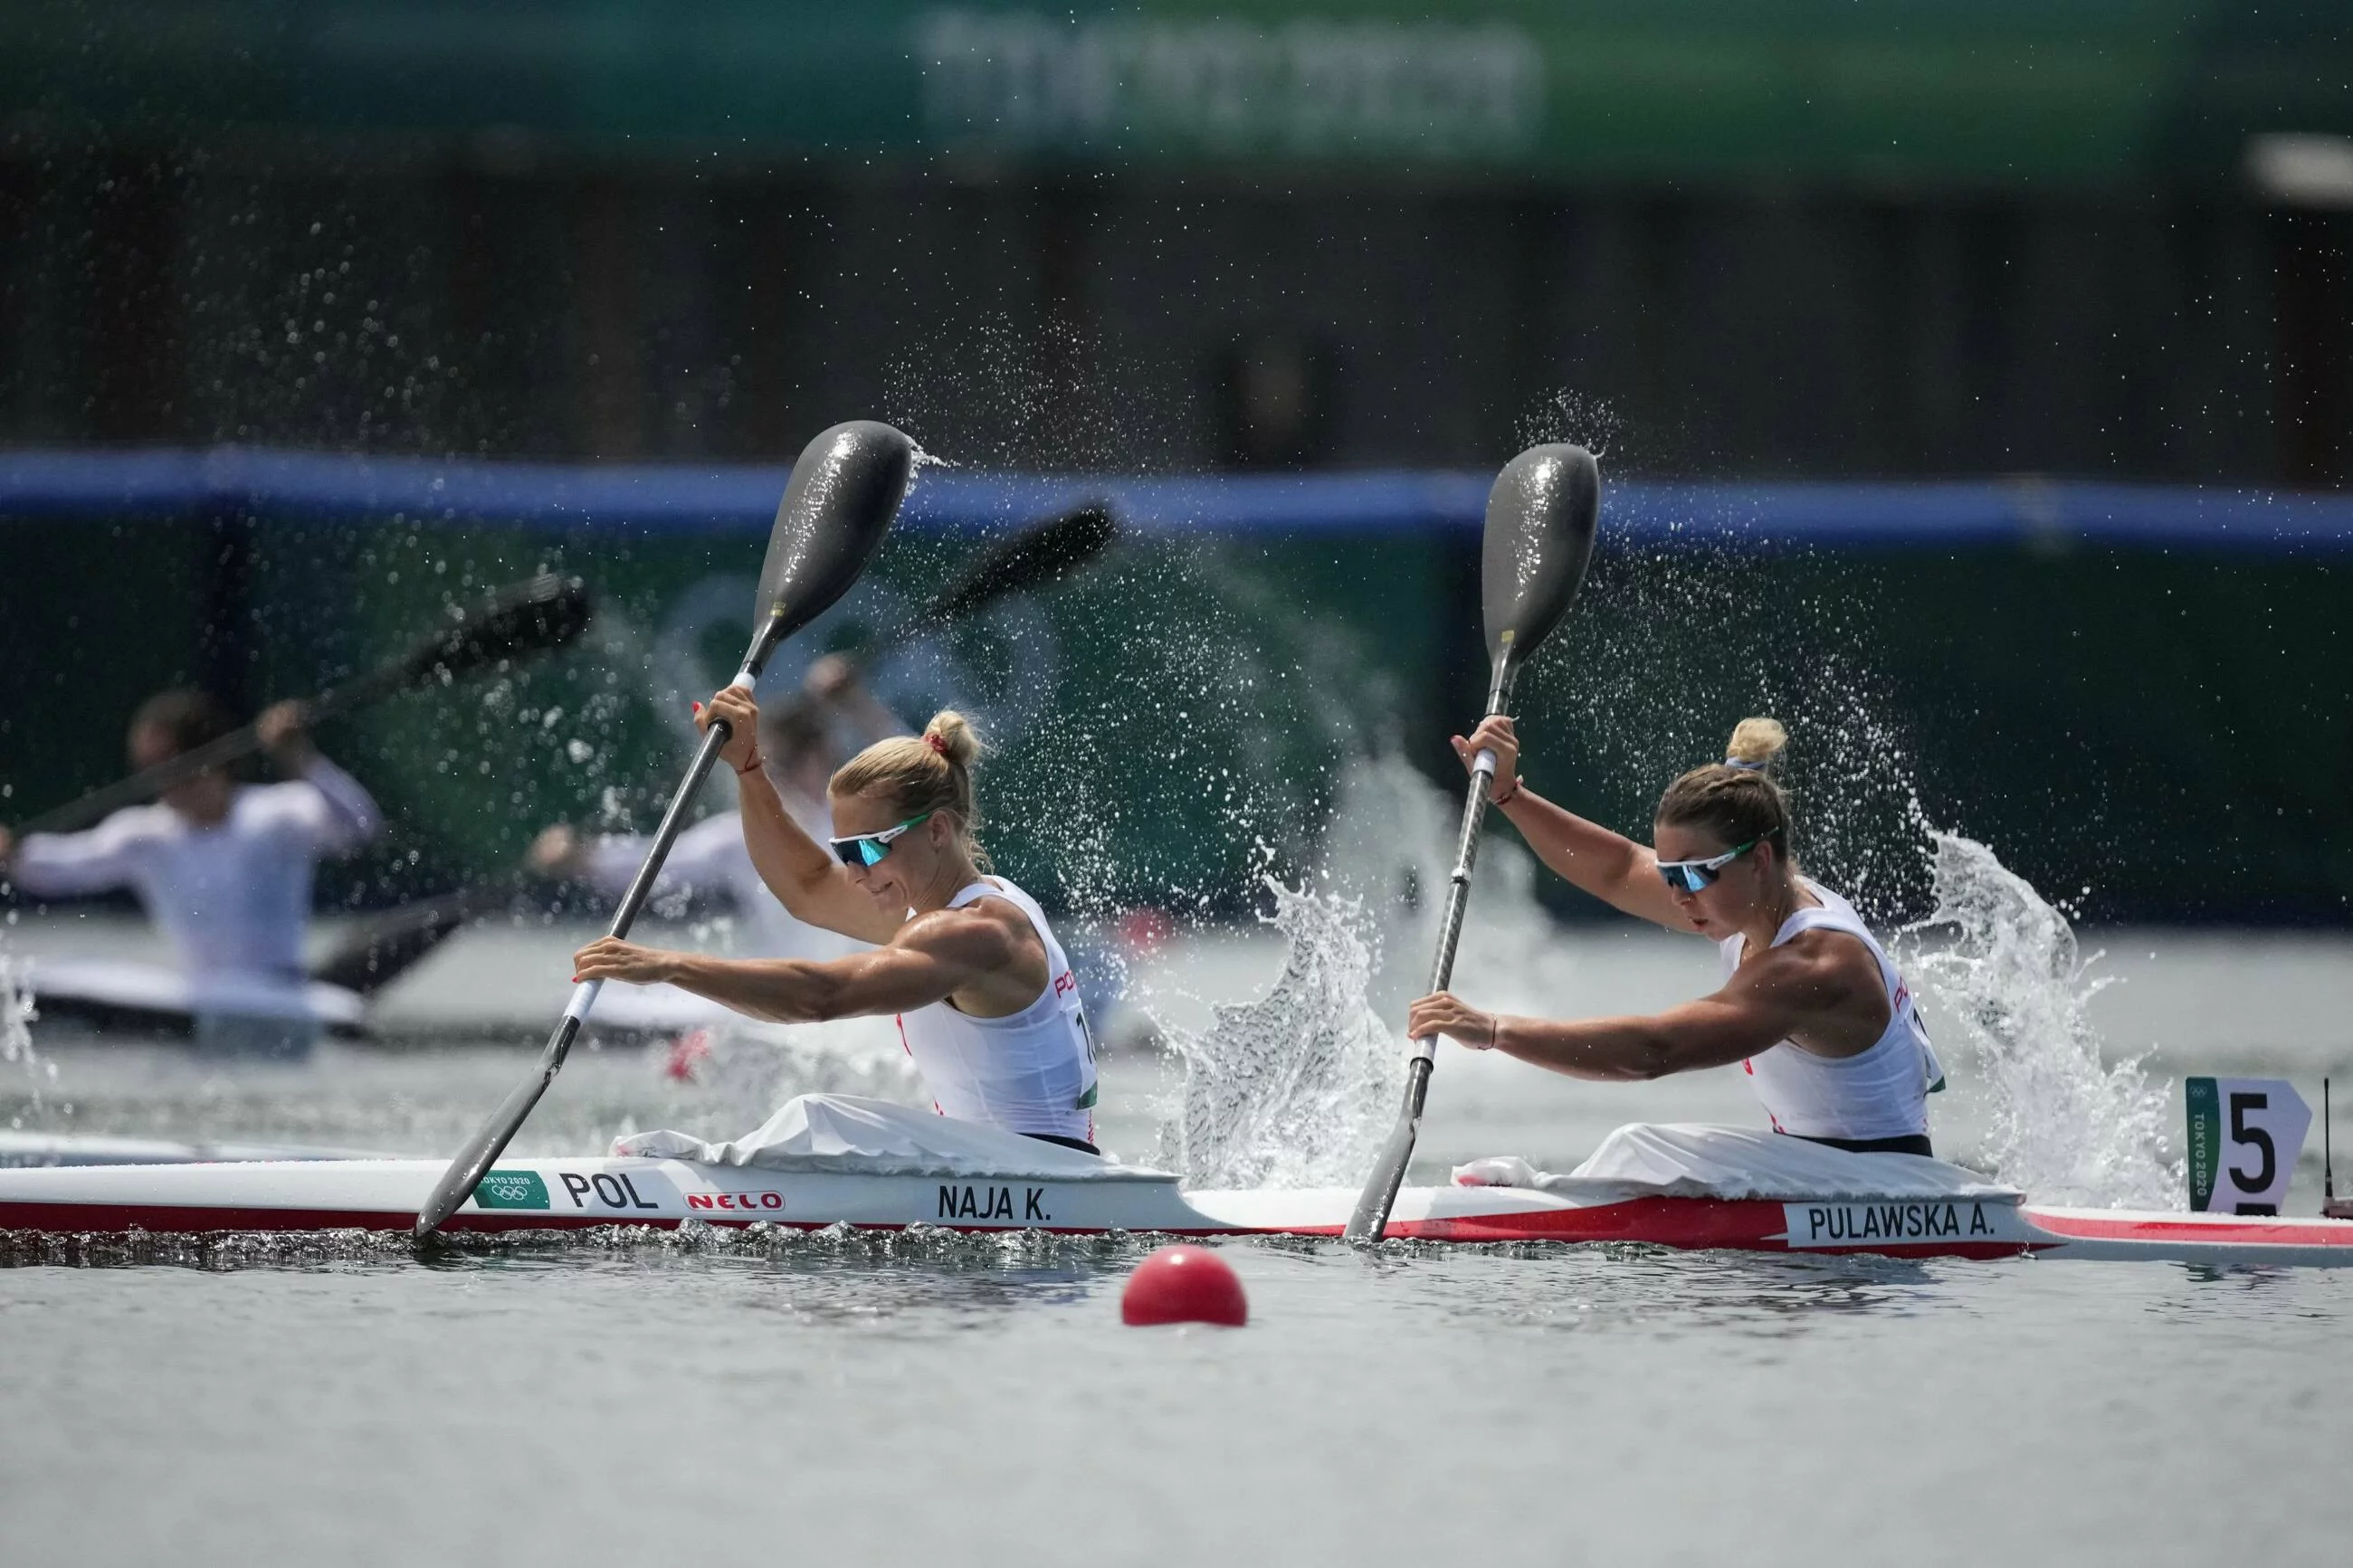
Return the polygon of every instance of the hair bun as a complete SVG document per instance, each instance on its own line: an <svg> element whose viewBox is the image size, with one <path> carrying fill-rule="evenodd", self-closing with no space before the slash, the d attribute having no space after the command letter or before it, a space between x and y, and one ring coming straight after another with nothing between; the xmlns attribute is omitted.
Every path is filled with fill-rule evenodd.
<svg viewBox="0 0 2353 1568"><path fill-rule="evenodd" d="M1787 745L1788 738L1786 729L1778 721L1770 717L1748 717L1742 720L1736 728L1726 746L1725 758L1726 764L1761 771L1767 769Z"/></svg>
<svg viewBox="0 0 2353 1568"><path fill-rule="evenodd" d="M976 763L983 750L982 742L970 722L959 712L949 710L936 712L923 729L923 739L930 747L956 766L969 769Z"/></svg>

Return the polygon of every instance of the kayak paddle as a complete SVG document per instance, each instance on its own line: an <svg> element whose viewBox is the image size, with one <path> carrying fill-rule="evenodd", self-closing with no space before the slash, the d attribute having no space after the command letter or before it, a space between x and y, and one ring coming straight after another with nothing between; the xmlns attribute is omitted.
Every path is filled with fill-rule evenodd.
<svg viewBox="0 0 2353 1568"><path fill-rule="evenodd" d="M1089 502L1069 511L1037 522L982 552L921 608L850 654L854 665L863 670L885 653L998 600L1018 593L1051 585L1094 559L1114 538L1117 527L1109 510L1100 502ZM807 693L796 693L786 705L786 712L807 712L817 705Z"/></svg>
<svg viewBox="0 0 2353 1568"><path fill-rule="evenodd" d="M1092 561L1114 538L1118 528L1109 508L1101 502L1091 502L1031 525L980 552L918 612L860 652L865 658L928 632L938 624L958 618L1001 598L1054 584Z"/></svg>
<svg viewBox="0 0 2353 1568"><path fill-rule="evenodd" d="M1031 525L983 552L919 610L858 650L853 657L862 667L883 653L1013 595L1051 585L1093 560L1113 540L1117 530L1111 512L1100 503L1091 503ZM477 918L507 906L529 879L518 871L495 876L441 895L408 904L366 922L312 968L311 978L367 994L381 989L436 949L445 939ZM808 697L796 693L786 707L811 705Z"/></svg>
<svg viewBox="0 0 2353 1568"><path fill-rule="evenodd" d="M403 657L317 697L305 705L307 721L312 723L346 713L417 686L451 680L498 663L558 648L576 639L591 621L592 604L579 579L542 574L504 590L445 629L427 637ZM77 829L206 771L225 765L260 750L258 726L250 724L90 793L19 826L16 836Z"/></svg>
<svg viewBox="0 0 2353 1568"><path fill-rule="evenodd" d="M803 452L777 511L758 585L753 637L732 685L749 690L784 637L804 627L841 597L861 574L895 516L913 475L915 447L902 432L880 422L854 421L836 426L817 437ZM515 1089L448 1167L419 1214L413 1231L420 1237L435 1230L468 1199L551 1084L603 985L591 980L576 985L532 1077ZM659 825L653 844L607 929L613 938L626 938L729 734L729 726L713 721Z"/></svg>
<svg viewBox="0 0 2353 1568"><path fill-rule="evenodd" d="M1555 444L1531 447L1505 465L1491 490L1483 527L1482 589L1483 616L1493 673L1486 710L1489 716L1505 713L1520 669L1563 618L1583 579L1594 546L1599 495L1599 471L1591 455L1580 446ZM1414 1149L1438 1042L1434 1037L1414 1041L1401 1113L1343 1235L1353 1243L1381 1239ZM1496 756L1482 748L1473 760L1430 992L1444 991L1450 984Z"/></svg>

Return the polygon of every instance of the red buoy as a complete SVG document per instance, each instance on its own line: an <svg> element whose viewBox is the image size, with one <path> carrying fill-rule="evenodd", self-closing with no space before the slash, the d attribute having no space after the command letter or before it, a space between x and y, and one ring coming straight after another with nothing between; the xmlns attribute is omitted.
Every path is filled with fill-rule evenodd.
<svg viewBox="0 0 2353 1568"><path fill-rule="evenodd" d="M1123 1321L1132 1326L1144 1326L1198 1321L1240 1328L1247 1322L1248 1308L1242 1286L1233 1268L1213 1251L1191 1245L1173 1245L1153 1251L1131 1274L1121 1298Z"/></svg>

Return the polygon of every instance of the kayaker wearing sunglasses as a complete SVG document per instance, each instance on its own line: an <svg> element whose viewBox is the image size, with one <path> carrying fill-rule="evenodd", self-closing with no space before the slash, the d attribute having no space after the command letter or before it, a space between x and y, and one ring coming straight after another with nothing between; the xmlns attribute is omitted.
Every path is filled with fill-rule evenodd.
<svg viewBox="0 0 2353 1568"><path fill-rule="evenodd" d="M698 713L700 726L723 718L733 731L721 757L738 771L746 845L765 883L797 920L876 945L872 950L831 960L737 960L653 950L606 937L581 950L575 960L578 978L671 984L758 1018L795 1024L860 1016L897 1015L905 1045L942 1114L1094 1152L1095 1057L1074 973L1038 904L1011 882L993 875L975 833L979 818L971 775L981 744L964 717L938 712L922 733L871 744L833 774L827 792L836 837L821 846L797 824L761 767L758 711L749 692L729 687Z"/></svg>
<svg viewBox="0 0 2353 1568"><path fill-rule="evenodd" d="M1654 848L1638 844L1535 795L1516 774L1517 741L1512 720L1496 716L1453 742L1467 766L1482 748L1497 755L1493 800L1545 864L1580 889L1629 913L1717 942L1726 981L1716 993L1655 1016L1561 1021L1489 1014L1443 992L1411 1004L1408 1027L1414 1039L1440 1034L1472 1048L1493 1049L1576 1078L1636 1081L1742 1061L1776 1131L1848 1150L1930 1154L1925 1096L1943 1081L1911 994L1888 955L1847 900L1797 872L1791 855L1793 825L1788 799L1768 771L1788 738L1773 719L1745 719L1735 731L1724 762L1686 772L1668 787L1654 816Z"/></svg>

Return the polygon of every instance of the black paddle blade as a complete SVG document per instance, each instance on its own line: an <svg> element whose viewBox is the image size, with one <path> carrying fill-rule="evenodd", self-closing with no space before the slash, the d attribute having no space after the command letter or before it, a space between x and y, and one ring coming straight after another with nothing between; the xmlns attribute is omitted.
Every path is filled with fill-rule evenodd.
<svg viewBox="0 0 2353 1568"><path fill-rule="evenodd" d="M454 678L512 658L551 650L573 642L587 628L593 615L593 604L580 578L541 574L500 592L488 604L452 626L426 639L403 661L403 675L411 683L447 674Z"/></svg>
<svg viewBox="0 0 2353 1568"><path fill-rule="evenodd" d="M1491 659L1498 668L1523 663L1561 622L1584 578L1595 542L1599 499L1599 468L1588 450L1571 444L1547 444L1526 449L1504 468L1490 492L1483 530L1482 604Z"/></svg>
<svg viewBox="0 0 2353 1568"><path fill-rule="evenodd" d="M888 529L913 479L915 445L897 428L874 421L849 421L823 432L804 449L780 504L760 580L757 619L774 622L770 645L809 624L846 593L861 574Z"/></svg>
<svg viewBox="0 0 2353 1568"><path fill-rule="evenodd" d="M311 968L311 978L371 996L413 968L452 935L483 916L510 904L521 882L518 877L503 876L446 894L415 902L365 921Z"/></svg>
<svg viewBox="0 0 2353 1568"><path fill-rule="evenodd" d="M1035 525L990 548L936 595L926 607L925 617L932 621L953 618L991 600L1053 584L1092 561L1110 544L1116 533L1116 523L1107 505L1093 502Z"/></svg>

